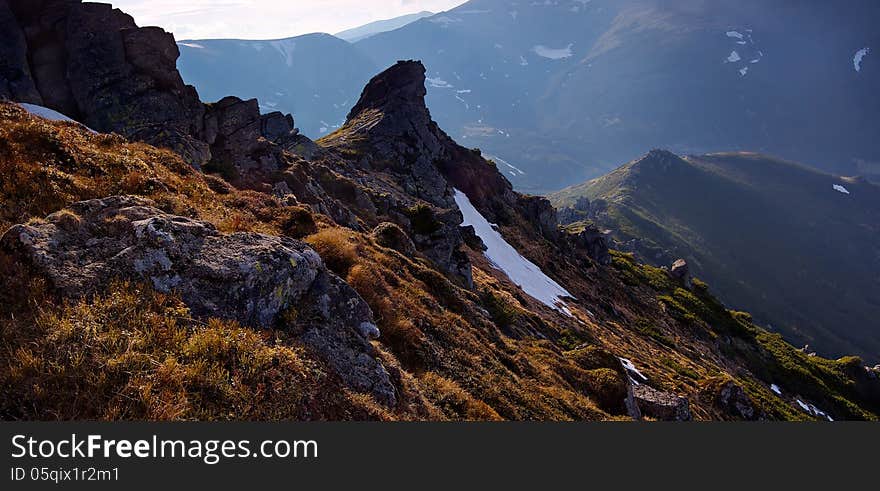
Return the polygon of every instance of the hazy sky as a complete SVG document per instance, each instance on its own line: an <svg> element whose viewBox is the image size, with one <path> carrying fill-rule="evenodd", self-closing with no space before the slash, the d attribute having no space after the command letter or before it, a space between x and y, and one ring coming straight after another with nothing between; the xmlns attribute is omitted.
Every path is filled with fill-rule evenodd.
<svg viewBox="0 0 880 491"><path fill-rule="evenodd" d="M177 39L224 38L263 39L281 38L314 32L325 32L334 33L374 21L426 10L436 12L447 10L465 0L188 0L104 0L132 15L140 26L157 25L174 33Z"/></svg>

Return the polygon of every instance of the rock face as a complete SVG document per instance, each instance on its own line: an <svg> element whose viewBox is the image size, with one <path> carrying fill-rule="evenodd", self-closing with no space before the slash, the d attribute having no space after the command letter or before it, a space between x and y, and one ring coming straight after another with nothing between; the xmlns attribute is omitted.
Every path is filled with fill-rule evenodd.
<svg viewBox="0 0 880 491"><path fill-rule="evenodd" d="M318 254L304 244L295 240L252 233L220 234L211 224L161 212L147 199L128 196L118 196L77 203L40 221L11 227L0 241L0 247L47 278L58 293L67 298L83 297L105 286L116 277L150 282L159 292L177 292L196 316L232 319L252 327L288 329L299 334L304 343L322 356L348 386L356 390L371 393L384 403L394 404L395 391L368 338L379 336L369 307L348 285L327 270Z"/></svg>
<svg viewBox="0 0 880 491"><path fill-rule="evenodd" d="M256 102L227 97L214 105L202 105L195 89L184 83L176 67L179 51L172 35L156 27L139 28L131 17L108 4L85 3L75 0L0 0L0 98L37 104L56 110L100 132L114 132L129 138L172 149L198 169L210 164L221 170L233 170L226 177L240 177L253 170L272 171L282 168L284 163L278 147L292 149L306 140L295 131L292 117L276 114L261 116Z"/></svg>
<svg viewBox="0 0 880 491"><path fill-rule="evenodd" d="M645 385L637 385L633 387L633 394L636 402L643 416L649 416L664 421L689 421L693 418L690 412L688 399L670 393L662 392Z"/></svg>

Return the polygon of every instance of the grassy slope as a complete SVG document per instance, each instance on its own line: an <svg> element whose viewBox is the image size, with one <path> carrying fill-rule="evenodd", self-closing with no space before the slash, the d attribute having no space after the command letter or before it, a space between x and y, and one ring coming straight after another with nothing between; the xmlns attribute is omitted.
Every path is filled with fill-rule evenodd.
<svg viewBox="0 0 880 491"><path fill-rule="evenodd" d="M874 360L880 359L880 335L876 319L880 316L880 299L871 293L878 291L877 276L880 266L877 238L880 231L880 188L864 182L851 182L791 163L750 154L719 154L676 161L676 165L661 167L646 161L630 164L602 178L560 192L552 197L558 206L571 205L578 196L606 199L611 205L602 223L615 231L621 240L639 237L690 260L698 274L708 279L724 298L738 306L751 310L760 320L771 322L786 335L829 353L860 353ZM842 184L853 194L845 195L832 190L832 184Z"/></svg>
<svg viewBox="0 0 880 491"><path fill-rule="evenodd" d="M461 290L420 257L410 258L377 244L370 235L340 228L321 215L308 212L310 226L303 226L303 208L282 206L271 196L226 188L220 180L194 172L173 154L111 136L89 134L71 125L34 119L12 105L0 104L0 227L41 217L78 200L123 193L152 197L163 210L212 221L225 231L254 231L303 237L321 254L328 266L349 282L371 305L383 335L377 346L399 392L399 406L385 409L363 395L344 390L325 366L284 330L254 330L215 319L195 319L175 296L158 295L143 285L121 283L91 299L69 304L54 297L41 280L0 254L0 383L9 388L0 398L0 417L33 419L499 419L614 419L622 417L622 374L614 355L630 357L651 379L653 386L688 396L696 419L733 418L716 406L717 388L725 380L737 380L763 414L777 419L810 419L792 403L796 393L840 418L878 419L877 397L858 375L860 361L807 358L779 339L752 326L744 314L730 314L702 288L693 295L675 286L663 272L617 254L612 268L597 268L520 232L521 250L569 288L579 299L572 307L576 320L548 311L520 292L477 251L468 251L474 263L475 291ZM775 397L768 388L771 381L786 388L786 398Z"/></svg>

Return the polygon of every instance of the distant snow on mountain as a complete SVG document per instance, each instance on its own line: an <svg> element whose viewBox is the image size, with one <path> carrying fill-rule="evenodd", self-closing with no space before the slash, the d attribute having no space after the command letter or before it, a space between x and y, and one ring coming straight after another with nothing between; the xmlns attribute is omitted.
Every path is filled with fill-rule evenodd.
<svg viewBox="0 0 880 491"><path fill-rule="evenodd" d="M870 53L870 48L866 47L861 49L856 52L853 58L853 62L854 68L856 72L860 72L863 59Z"/></svg>
<svg viewBox="0 0 880 491"><path fill-rule="evenodd" d="M537 45L532 48L533 52L542 57L554 60L558 60L571 57L573 54L572 50L573 44L569 44L565 47L561 48L553 48L542 45Z"/></svg>
<svg viewBox="0 0 880 491"><path fill-rule="evenodd" d="M834 184L833 187L834 190L839 192L843 194L850 194L850 193L844 186L836 184Z"/></svg>

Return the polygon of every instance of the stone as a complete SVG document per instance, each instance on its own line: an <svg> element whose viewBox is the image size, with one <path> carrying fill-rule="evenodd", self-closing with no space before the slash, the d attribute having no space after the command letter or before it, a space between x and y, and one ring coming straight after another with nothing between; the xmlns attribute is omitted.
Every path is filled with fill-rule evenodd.
<svg viewBox="0 0 880 491"><path fill-rule="evenodd" d="M64 298L83 298L103 288L116 278L148 282L159 292L177 292L195 316L202 318L215 317L237 321L246 326L284 329L299 334L301 340L318 353L350 388L369 393L390 406L396 402L395 390L370 340L379 336L369 306L352 288L328 270L317 253L305 244L296 240L253 233L221 234L209 223L161 212L150 200L131 196L115 196L109 198L79 202L42 220L11 227L0 240L0 248L47 279L54 290Z"/></svg>
<svg viewBox="0 0 880 491"><path fill-rule="evenodd" d="M657 390L645 385L635 385L633 388L633 395L642 415L665 421L690 421L692 417L689 407L689 402L687 398L681 397L674 394Z"/></svg>
<svg viewBox="0 0 880 491"><path fill-rule="evenodd" d="M689 289L692 287L692 279L690 273L689 266L686 260L682 259L678 259L673 263L669 273L671 277Z"/></svg>
<svg viewBox="0 0 880 491"><path fill-rule="evenodd" d="M717 393L716 400L716 405L726 412L739 418L751 421L761 419L761 414L755 407L752 401L741 386L732 381L726 381L720 388Z"/></svg>

